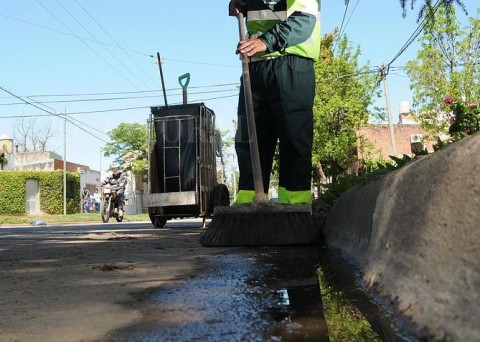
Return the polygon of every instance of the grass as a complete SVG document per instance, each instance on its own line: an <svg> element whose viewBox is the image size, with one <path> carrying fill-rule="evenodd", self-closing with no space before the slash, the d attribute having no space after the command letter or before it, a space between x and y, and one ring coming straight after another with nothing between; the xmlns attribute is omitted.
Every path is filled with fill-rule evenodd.
<svg viewBox="0 0 480 342"><path fill-rule="evenodd" d="M34 216L26 215L0 215L0 225L23 224L29 224L35 219L39 218L48 223L72 223L95 222L102 222L101 219L100 214L92 213L80 213L82 214L59 215L38 215ZM148 214L140 214L130 215L126 214L123 222L144 221L150 221ZM114 218L110 218L110 220L115 220Z"/></svg>

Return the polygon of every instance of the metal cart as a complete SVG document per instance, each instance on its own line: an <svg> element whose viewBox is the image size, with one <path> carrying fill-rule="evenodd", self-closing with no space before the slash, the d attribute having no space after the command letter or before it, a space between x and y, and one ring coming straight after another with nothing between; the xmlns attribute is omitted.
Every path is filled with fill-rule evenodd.
<svg viewBox="0 0 480 342"><path fill-rule="evenodd" d="M168 219L187 217L202 217L205 225L205 219L211 217L216 206L229 206L229 189L223 184L217 184L216 157L221 155L221 148L220 135L215 132L215 113L202 103L193 103L180 105L157 107L151 107L151 113L148 121L149 145L148 193L144 195L144 205L148 208L148 212L153 225L157 228L163 228Z"/></svg>

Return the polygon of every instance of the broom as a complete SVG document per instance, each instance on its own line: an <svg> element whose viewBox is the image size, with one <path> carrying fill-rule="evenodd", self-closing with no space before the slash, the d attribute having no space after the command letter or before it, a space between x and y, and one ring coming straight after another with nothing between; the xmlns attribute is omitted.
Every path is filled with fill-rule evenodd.
<svg viewBox="0 0 480 342"><path fill-rule="evenodd" d="M242 54L242 63L243 79L250 150L255 193L252 205L247 205L215 207L212 219L207 228L200 238L200 243L204 246L216 247L223 246L270 246L315 244L321 242L321 235L320 228L315 228L312 217L311 205L281 205L270 203L267 196L264 192L255 121L252 95L247 54ZM237 15L239 28L240 40L245 39L245 33L243 13Z"/></svg>

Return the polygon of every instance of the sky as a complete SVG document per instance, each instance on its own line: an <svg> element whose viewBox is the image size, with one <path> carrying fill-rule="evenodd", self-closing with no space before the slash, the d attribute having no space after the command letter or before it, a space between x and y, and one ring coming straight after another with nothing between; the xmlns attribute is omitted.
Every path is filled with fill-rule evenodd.
<svg viewBox="0 0 480 342"><path fill-rule="evenodd" d="M217 128L234 132L241 63L235 52L239 34L236 18L228 16L227 0L192 1L140 0L135 1L91 0L18 0L1 2L0 11L0 135L14 136L13 127L23 120L41 130L50 125L55 132L46 148L62 156L65 152L68 161L86 165L95 170L106 170L112 161L111 157L104 157L101 150L109 139L107 133L122 123L146 123L152 106L163 106L165 102L157 59L157 52L161 57L168 105L182 104L182 90L178 80L179 76L190 73L190 80L187 90L189 103L202 102L215 112ZM418 26L416 19L421 1L403 18L399 0L351 0L347 8L344 0L322 0L322 34L331 32L336 27L341 28L353 45L361 50L360 63L373 67L389 63L397 54ZM398 121L398 109L401 101L412 101L408 78L402 70L395 68L387 77L394 123ZM417 55L418 43L413 43L391 66L400 67ZM476 14L476 0L463 0L470 15ZM386 107L385 97L377 105ZM64 130L64 112L68 119Z"/></svg>

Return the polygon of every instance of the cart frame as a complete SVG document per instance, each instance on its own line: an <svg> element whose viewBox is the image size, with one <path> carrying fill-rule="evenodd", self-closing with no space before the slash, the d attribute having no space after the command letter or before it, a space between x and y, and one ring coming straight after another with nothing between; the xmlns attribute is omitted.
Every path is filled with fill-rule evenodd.
<svg viewBox="0 0 480 342"><path fill-rule="evenodd" d="M219 134L215 133L215 113L202 103L172 106L158 107L151 107L151 113L147 121L148 133L148 192L144 197L144 206L148 208L151 221L155 227L163 227L169 219L185 217L202 217L204 220L212 216L214 207L218 205L229 205L229 196L227 186L217 183L216 157L221 155L221 151L217 151ZM184 113L189 111L196 112L196 115ZM195 160L187 160L193 156ZM162 112L168 113L163 116Z"/></svg>

